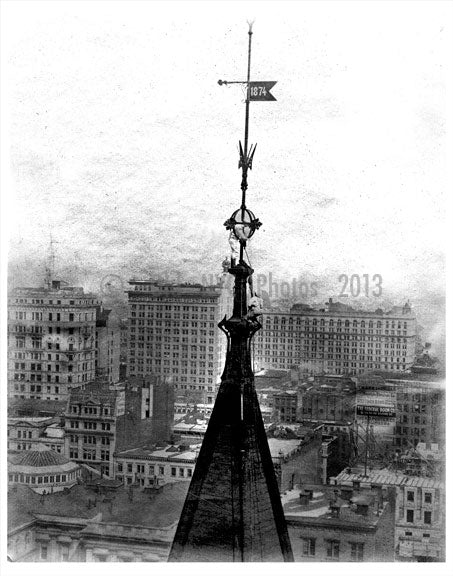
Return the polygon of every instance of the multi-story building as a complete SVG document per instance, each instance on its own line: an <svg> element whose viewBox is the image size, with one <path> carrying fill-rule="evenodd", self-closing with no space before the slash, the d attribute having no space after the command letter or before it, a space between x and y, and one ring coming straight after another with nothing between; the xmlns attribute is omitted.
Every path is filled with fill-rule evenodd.
<svg viewBox="0 0 453 576"><path fill-rule="evenodd" d="M445 487L441 480L432 478L405 475L400 472L383 469L370 470L366 477L361 473L346 469L335 478L330 480L334 483L344 485L383 488L394 487L396 491L395 524L395 549L396 559L402 561L445 561Z"/></svg>
<svg viewBox="0 0 453 576"><path fill-rule="evenodd" d="M98 305L96 319L96 352L95 361L96 377L104 379L108 383L113 384L119 382L120 378L120 327L119 323L114 317L110 310Z"/></svg>
<svg viewBox="0 0 453 576"><path fill-rule="evenodd" d="M88 464L93 467L99 468L103 475L113 478L113 453L116 447L118 438L121 434L119 424L117 429L118 419L125 416L125 390L110 389L107 385L100 386L91 384L85 389L75 389L71 391L65 416L65 455L75 462Z"/></svg>
<svg viewBox="0 0 453 576"><path fill-rule="evenodd" d="M420 441L414 449L409 449L403 452L395 463L395 466L406 474L412 476L420 476L436 478L443 478L445 471L445 450L439 450L439 446L435 443L427 444Z"/></svg>
<svg viewBox="0 0 453 576"><path fill-rule="evenodd" d="M317 379L313 382L307 383L298 387L301 404L298 415L301 420L313 420L322 422L327 421L342 422L354 420L355 406L355 384L347 380L342 380L335 383L325 383L323 379Z"/></svg>
<svg viewBox="0 0 453 576"><path fill-rule="evenodd" d="M196 400L206 403L213 403L216 393L217 385L223 366L226 343L225 335L218 329L217 324L228 311L229 290L222 279L218 285L211 286L184 284L164 284L151 281L139 281L131 280L128 293L129 315L128 375L142 377L152 373L163 376L172 375L176 396L191 400Z"/></svg>
<svg viewBox="0 0 453 576"><path fill-rule="evenodd" d="M406 448L416 447L419 442L428 443L438 443L441 447L445 446L445 381L429 381L390 379L385 382L393 386L396 394L396 422L394 436L394 446Z"/></svg>
<svg viewBox="0 0 453 576"><path fill-rule="evenodd" d="M291 491L282 497L283 504L295 561L316 562L394 562L394 494L384 494L378 490L364 489L354 490L348 487L337 488L321 485L305 484L298 489Z"/></svg>
<svg viewBox="0 0 453 576"><path fill-rule="evenodd" d="M386 433L379 431L375 422L375 436L377 432L382 443L388 435L390 444L396 450L415 448L419 442L426 443L437 443L442 449L445 444L445 381L440 378L434 380L432 376L426 376L423 380L420 375L403 375L397 378L382 374L360 376L357 380L357 386L358 402L376 403L392 409L394 414L392 419L387 419L389 429Z"/></svg>
<svg viewBox="0 0 453 576"><path fill-rule="evenodd" d="M160 441L169 441L172 431L174 407L172 388L171 384L165 381L159 382L157 377L118 384L114 386L103 383L89 384L83 389L72 389L65 414L65 455L78 463L84 463L98 469L105 475L112 478L114 473L114 452Z"/></svg>
<svg viewBox="0 0 453 576"><path fill-rule="evenodd" d="M297 419L298 396L296 391L283 391L278 393L273 394L273 400L274 414L276 418L276 421L286 423L295 423Z"/></svg>
<svg viewBox="0 0 453 576"><path fill-rule="evenodd" d="M54 400L66 400L71 387L80 386L93 380L95 375L96 325L96 307L98 303L96 296L84 292L82 288L65 286L63 282L53 280L49 288L15 288L9 296L8 315L8 393L10 398Z"/></svg>
<svg viewBox="0 0 453 576"><path fill-rule="evenodd" d="M295 304L288 312L268 311L263 314L263 330L258 332L252 342L255 372L264 368L289 369L294 366L302 367L307 373L348 374L359 374L375 370L383 370L403 372L410 368L415 358L415 340L416 320L408 304L402 307L395 307L388 312L378 309L373 312L360 311L339 303L333 302L330 298L326 308L318 310L306 305Z"/></svg>

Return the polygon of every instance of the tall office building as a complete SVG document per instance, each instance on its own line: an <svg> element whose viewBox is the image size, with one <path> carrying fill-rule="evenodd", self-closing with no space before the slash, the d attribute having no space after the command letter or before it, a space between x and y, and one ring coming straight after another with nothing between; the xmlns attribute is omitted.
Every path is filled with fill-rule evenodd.
<svg viewBox="0 0 453 576"><path fill-rule="evenodd" d="M94 380L95 374L96 328L96 308L98 301L94 294L85 293L83 288L66 286L64 282L53 280L44 288L15 288L8 297L8 393L10 398L48 400L67 400L69 389L80 386Z"/></svg>
<svg viewBox="0 0 453 576"><path fill-rule="evenodd" d="M303 367L308 373L349 374L355 375L376 370L403 372L411 367L415 359L416 320L408 303L384 313L381 309L371 312L356 310L340 303L335 303L330 298L326 308L318 310L306 305L295 304L288 313L273 311L265 312L263 330L255 339L253 347L254 371L266 368L289 369L295 366Z"/></svg>
<svg viewBox="0 0 453 576"><path fill-rule="evenodd" d="M218 285L206 286L199 284L174 284L131 280L128 295L129 312L128 365L128 376L144 377L150 374L165 376L171 375L177 397L211 404L214 400L225 354L225 339L216 326L226 313L229 291L223 277Z"/></svg>

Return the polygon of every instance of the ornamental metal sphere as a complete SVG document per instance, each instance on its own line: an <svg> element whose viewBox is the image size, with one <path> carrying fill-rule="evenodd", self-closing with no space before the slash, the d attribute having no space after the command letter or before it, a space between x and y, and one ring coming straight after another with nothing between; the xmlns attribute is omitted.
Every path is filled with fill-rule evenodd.
<svg viewBox="0 0 453 576"><path fill-rule="evenodd" d="M238 208L232 215L224 224L227 230L232 230L237 239L241 242L246 242L261 225L261 223L248 208Z"/></svg>

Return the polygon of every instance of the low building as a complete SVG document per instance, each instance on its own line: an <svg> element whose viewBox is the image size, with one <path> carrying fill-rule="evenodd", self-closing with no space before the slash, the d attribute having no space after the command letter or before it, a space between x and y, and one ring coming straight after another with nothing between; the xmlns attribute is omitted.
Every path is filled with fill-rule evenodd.
<svg viewBox="0 0 453 576"><path fill-rule="evenodd" d="M283 495L282 500L295 561L312 562L389 562L394 560L394 537L393 510L394 496L373 490L338 489L328 486L305 484Z"/></svg>
<svg viewBox="0 0 453 576"><path fill-rule="evenodd" d="M179 420L183 417L195 412L201 415L201 416L209 418L212 412L214 405L212 404L205 404L199 403L195 404L186 402L175 402L174 406L174 410L175 420Z"/></svg>
<svg viewBox="0 0 453 576"><path fill-rule="evenodd" d="M348 379L343 378L335 382L331 379L317 378L315 381L307 383L298 387L301 402L298 415L298 420L310 420L323 422L328 420L341 422L354 420L355 410L355 385Z"/></svg>
<svg viewBox="0 0 453 576"><path fill-rule="evenodd" d="M115 488L107 492L80 484L62 492L42 495L36 494L27 486L12 486L8 493L8 557L15 562L163 562L167 560L179 517L189 485L188 481L165 485L162 489L151 494L140 488L131 486Z"/></svg>
<svg viewBox="0 0 453 576"><path fill-rule="evenodd" d="M199 445L193 446L182 445L176 446L171 446L148 448L139 448L123 451L115 454L115 478L121 481L126 485L137 484L143 487L154 487L169 483L191 480L199 449Z"/></svg>
<svg viewBox="0 0 453 576"><path fill-rule="evenodd" d="M56 401L50 400L22 399L9 399L7 408L8 410L8 417L15 418L21 418L23 417L30 418L59 417L62 421L67 405L67 400L62 400Z"/></svg>
<svg viewBox="0 0 453 576"><path fill-rule="evenodd" d="M15 454L9 454L8 459L8 485L22 485L27 486L33 491L39 493L51 493L61 491L74 485L81 479L81 471L80 466L69 460L62 455L52 450L27 450L26 452Z"/></svg>
<svg viewBox="0 0 453 576"><path fill-rule="evenodd" d="M7 444L8 450L18 451L43 449L50 449L60 453L64 453L64 430L60 424L60 418L54 417L25 417L21 418L8 418L8 425L7 432L8 440Z"/></svg>
<svg viewBox="0 0 453 576"><path fill-rule="evenodd" d="M379 488L387 488L392 487L396 490L395 527L395 549L396 559L402 561L445 561L445 488L442 482L433 478L413 477L386 469L374 470L369 471L367 476L347 468L332 481L338 485L361 486L371 486Z"/></svg>
<svg viewBox="0 0 453 576"><path fill-rule="evenodd" d="M394 463L396 467L404 473L410 476L420 476L434 478L442 478L445 471L445 452L440 450L438 444L434 443L428 444L420 442L415 449L409 449L396 456Z"/></svg>

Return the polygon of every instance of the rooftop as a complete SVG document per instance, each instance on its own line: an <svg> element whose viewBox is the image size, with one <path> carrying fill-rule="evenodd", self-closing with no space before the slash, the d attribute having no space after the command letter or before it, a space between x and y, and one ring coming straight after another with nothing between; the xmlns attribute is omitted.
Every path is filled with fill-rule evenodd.
<svg viewBox="0 0 453 576"><path fill-rule="evenodd" d="M194 445L178 445L180 446L171 445L164 447L143 447L125 450L116 454L116 458L147 459L164 459L170 461L190 461L194 462L196 460L200 447L199 443Z"/></svg>
<svg viewBox="0 0 453 576"><path fill-rule="evenodd" d="M281 456L288 457L299 449L301 442L299 439L295 440L294 439L284 440L286 439L269 438L268 443L272 458L277 458Z"/></svg>
<svg viewBox="0 0 453 576"><path fill-rule="evenodd" d="M347 468L334 478L336 485L345 484L352 485L353 481L358 481L365 486L373 485L392 486L401 486L427 488L442 488L444 484L440 481L429 477L409 476L398 471L394 471L387 469L377 469L369 470L367 476L360 472Z"/></svg>
<svg viewBox="0 0 453 576"><path fill-rule="evenodd" d="M8 519L9 530L31 520L35 514L41 514L56 515L69 518L93 518L99 514L101 522L135 525L149 527L162 527L172 525L178 520L190 482L181 482L165 485L161 492L151 495L144 492L139 487L119 488L113 493L107 495L99 494L83 485L76 485L65 491L44 496L35 493L27 487L19 485L8 491Z"/></svg>
<svg viewBox="0 0 453 576"><path fill-rule="evenodd" d="M338 488L322 485L305 485L287 492L282 496L282 502L286 519L290 522L304 523L335 527L343 529L348 527L364 529L368 528L372 529L376 527L380 519L381 511L378 512L378 500L376 494L370 490L365 493L353 493L352 498L342 499ZM312 491L312 498L305 500L301 498L301 493L305 491ZM332 508L336 508L340 511L338 517L333 513ZM363 506L369 507L363 511Z"/></svg>
<svg viewBox="0 0 453 576"><path fill-rule="evenodd" d="M63 414L66 408L67 402L64 400L54 401L56 400L20 399L8 399L8 414L15 417L49 417Z"/></svg>
<svg viewBox="0 0 453 576"><path fill-rule="evenodd" d="M52 450L28 450L23 452L10 454L8 458L9 463L15 466L38 468L55 466L59 466L71 462L65 456Z"/></svg>
<svg viewBox="0 0 453 576"><path fill-rule="evenodd" d="M47 416L29 417L26 416L22 417L8 417L8 425L19 426L19 425L26 426L41 428L52 424L56 421L53 416Z"/></svg>

